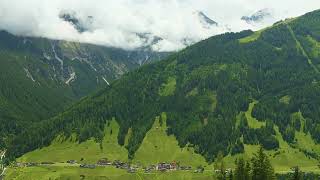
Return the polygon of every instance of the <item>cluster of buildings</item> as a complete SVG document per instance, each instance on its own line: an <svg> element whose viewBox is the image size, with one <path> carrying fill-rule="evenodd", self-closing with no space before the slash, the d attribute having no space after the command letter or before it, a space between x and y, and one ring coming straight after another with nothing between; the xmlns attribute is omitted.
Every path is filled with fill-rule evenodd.
<svg viewBox="0 0 320 180"><path fill-rule="evenodd" d="M129 164L129 163L118 160L111 161L106 158L101 158L103 159L98 160L96 164L90 164L84 163L80 164L75 160L69 160L65 163L76 166L79 165L80 168L84 168L93 169L97 167L110 166L112 166L116 168L125 170L129 173L135 173L141 166ZM178 162L172 161L174 162L162 162L155 165L150 165L141 169L143 169L145 173L150 173L153 171L165 172L168 171L175 171L179 170L184 171L188 171L192 170L192 166L180 166ZM18 167L27 167L43 165L51 165L55 163L51 162L47 162L37 163L29 162L27 163L16 163L17 168Z"/></svg>
<svg viewBox="0 0 320 180"><path fill-rule="evenodd" d="M159 171L170 171L177 170L178 167L176 162L169 163L163 162L162 163L158 163L156 166L156 170Z"/></svg>
<svg viewBox="0 0 320 180"><path fill-rule="evenodd" d="M98 160L96 164L80 164L80 168L86 168L93 169L97 167L95 166L115 166L113 167L126 170L130 173L134 173L138 169L132 166L128 163L120 161L121 160L116 160L112 162L107 159L108 158L104 158L99 160ZM73 160L70 160L67 162L71 164L75 162Z"/></svg>
<svg viewBox="0 0 320 180"><path fill-rule="evenodd" d="M78 167L83 168L87 168L92 169L96 168L96 165L94 164L80 164L80 166Z"/></svg>
<svg viewBox="0 0 320 180"><path fill-rule="evenodd" d="M169 171L175 171L179 170L186 171L192 170L192 167L190 166L181 166L176 162L174 161L170 163L168 162L163 162L159 163L156 165L151 165L144 168L143 168L145 172L146 173L150 173L152 171L158 171L162 172Z"/></svg>
<svg viewBox="0 0 320 180"><path fill-rule="evenodd" d="M30 162L24 163L22 162L18 162L14 165L17 167L31 167L43 165L51 165L55 163L49 162L40 162L42 163Z"/></svg>
<svg viewBox="0 0 320 180"><path fill-rule="evenodd" d="M227 175L233 174L232 173L232 169L231 168L227 168L229 169L224 170L224 173ZM223 172L223 171L222 171L218 169L217 169L213 171L217 174L218 174L222 172Z"/></svg>
<svg viewBox="0 0 320 180"><path fill-rule="evenodd" d="M112 161L114 162L108 160L107 158L103 158L103 159L98 160L96 164L81 164L80 167L83 168L94 168L97 166L114 166L115 168L127 170L127 172L131 173L135 173L139 168L139 166L133 165L126 162L123 162L119 160ZM192 170L192 167L190 166L180 166L175 161L173 162L162 162L155 165L150 165L146 167L142 168L143 169L145 173L149 173L153 171L158 171L162 172L169 171L183 170L187 171L188 170ZM67 162L69 163L73 163L75 162L71 160Z"/></svg>

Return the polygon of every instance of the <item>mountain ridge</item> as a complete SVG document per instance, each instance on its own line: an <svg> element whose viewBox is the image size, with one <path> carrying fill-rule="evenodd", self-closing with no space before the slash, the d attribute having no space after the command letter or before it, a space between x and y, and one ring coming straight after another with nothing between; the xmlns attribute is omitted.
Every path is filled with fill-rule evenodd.
<svg viewBox="0 0 320 180"><path fill-rule="evenodd" d="M175 136L181 148L189 143L195 146L196 152L204 156L208 162L213 162L220 150L226 155L230 153L236 154L244 152L244 145L262 144L268 150L276 149L281 144L278 139L279 133L288 144L295 145L295 131L301 128L301 122L304 121L304 133L310 133L315 142L319 141L317 124L317 112L315 106L320 102L318 98L319 80L318 72L311 66L308 59L312 60L313 65L318 67L320 63L318 54L313 52L319 48L315 45L319 42L320 32L318 31L320 18L319 10L289 21L280 22L260 32L245 31L238 33L229 33L212 37L170 56L165 60L152 64L147 65L125 75L105 89L84 99L55 118L43 122L24 132L13 140L9 149L16 157L26 152L49 144L57 134L62 133L67 135L73 132L77 134L80 142L92 137L101 139L101 129L109 119L115 117L120 127L118 139L120 145L124 145L126 135L131 128L132 133L126 147L129 153L129 158L133 158L145 135L152 126L154 118L163 112L167 113L168 134ZM250 103L256 101L251 115L259 121L265 122L265 126L254 128L248 126L248 119L240 113L247 111ZM22 138L35 129L37 133L32 136L33 141L38 143L20 146ZM293 113L301 112L302 118L294 118ZM236 119L239 114L240 126L236 127ZM297 39L305 52L298 46ZM311 158L318 159L313 154ZM27 143L31 140L23 139Z"/></svg>
<svg viewBox="0 0 320 180"><path fill-rule="evenodd" d="M0 80L1 84L0 93L0 147L4 146L7 137L15 134L25 127L35 122L52 117L66 108L79 99L106 86L114 80L117 79L125 73L134 69L145 63L149 63L154 60L157 61L169 53L159 53L146 50L136 51L128 51L120 49L73 42L61 41L40 38L24 37L16 36L4 31L0 31L1 76Z"/></svg>

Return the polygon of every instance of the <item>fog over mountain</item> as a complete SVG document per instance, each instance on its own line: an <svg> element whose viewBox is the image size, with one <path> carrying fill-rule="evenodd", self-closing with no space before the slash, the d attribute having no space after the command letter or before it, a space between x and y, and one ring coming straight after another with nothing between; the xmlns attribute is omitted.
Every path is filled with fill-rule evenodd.
<svg viewBox="0 0 320 180"><path fill-rule="evenodd" d="M0 29L5 30L17 35L43 37L84 42L101 45L117 47L128 49L133 49L150 45L154 51L171 51L178 50L190 44L217 34L229 31L238 31L246 29L251 29L255 30L269 25L279 20L304 14L320 7L320 0L310 0L306 1L300 0L268 0L263 1L259 0L183 0L76 0L57 0L53 1L45 0L29 0L27 4L17 0L0 0ZM255 14L262 15L261 10L268 10L268 18L259 17L259 22L250 21L250 17L256 18ZM147 34L148 36L141 36L141 34ZM247 20L242 19L247 16Z"/></svg>

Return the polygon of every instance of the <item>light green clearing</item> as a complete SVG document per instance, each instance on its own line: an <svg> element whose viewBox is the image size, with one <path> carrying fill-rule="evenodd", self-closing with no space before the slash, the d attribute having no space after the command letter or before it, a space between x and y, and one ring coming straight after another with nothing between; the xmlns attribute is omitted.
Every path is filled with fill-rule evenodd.
<svg viewBox="0 0 320 180"><path fill-rule="evenodd" d="M312 47L311 52L312 57L316 58L320 57L320 42L319 42L311 37L309 34L307 37L308 42L309 41L310 42Z"/></svg>
<svg viewBox="0 0 320 180"><path fill-rule="evenodd" d="M315 143L315 142L312 138L310 134L311 133L305 134L303 131L305 125L305 121L304 117L303 117L301 112L298 112L291 115L295 118L299 118L301 122L301 126L300 131L296 131L295 134L295 138L297 139L297 143L295 144L299 149L304 150L315 153L320 154L320 145Z"/></svg>
<svg viewBox="0 0 320 180"><path fill-rule="evenodd" d="M106 126L105 131L105 136L102 142L102 149L100 148L100 144L91 139L87 141L80 144L75 141L75 138L71 138L67 140L61 136L55 139L50 146L27 153L17 160L19 162L65 162L68 160L76 160L80 162L80 158L84 158L83 163L96 163L99 159L103 158L107 158L111 160L120 160L127 161L127 150L123 147L118 144L117 136L119 131L119 126L115 120L112 120L109 127ZM112 129L112 135L110 133Z"/></svg>
<svg viewBox="0 0 320 180"><path fill-rule="evenodd" d="M290 103L291 97L288 95L284 96L279 99L279 102L287 105Z"/></svg>
<svg viewBox="0 0 320 180"><path fill-rule="evenodd" d="M247 119L249 127L252 128L257 129L262 127L265 126L266 123L261 121L258 121L256 118L252 117L252 111L255 105L256 104L259 102L255 101L249 104L248 112L247 110L245 113L245 115Z"/></svg>
<svg viewBox="0 0 320 180"><path fill-rule="evenodd" d="M240 44L241 43L248 43L258 40L262 33L263 32L266 30L271 28L274 27L281 25L290 23L296 19L297 18L289 18L284 21L279 22L270 27L265 28L255 32L252 35L239 39ZM277 50L281 50L281 48L276 48Z"/></svg>
<svg viewBox="0 0 320 180"><path fill-rule="evenodd" d="M173 95L176 88L176 79L173 77L169 77L167 81L167 83L162 84L162 85L159 90L159 95L162 96L169 96Z"/></svg>
<svg viewBox="0 0 320 180"><path fill-rule="evenodd" d="M196 87L193 89L189 92L188 92L186 96L189 97L190 96L194 96L198 95L199 91L198 93L198 88Z"/></svg>
<svg viewBox="0 0 320 180"><path fill-rule="evenodd" d="M242 43L249 43L255 41L259 38L261 34L264 30L259 30L261 31L257 31L252 34L252 35L239 39L239 42Z"/></svg>
<svg viewBox="0 0 320 180"><path fill-rule="evenodd" d="M217 102L217 96L216 92L209 91L207 94L207 95L211 101L212 103L210 107L211 112L214 112L215 108L216 110Z"/></svg>
<svg viewBox="0 0 320 180"><path fill-rule="evenodd" d="M140 147L137 151L134 158L133 162L141 164L146 165L154 164L160 162L174 162L172 161L180 162L180 165L186 165L196 167L200 165L208 167L209 165L201 155L195 153L193 148L191 147L179 148L177 139L172 135L168 136L166 132L167 128L166 123L166 116L164 112L161 116L162 122L162 126L160 126L159 117L157 117L152 127L146 135Z"/></svg>

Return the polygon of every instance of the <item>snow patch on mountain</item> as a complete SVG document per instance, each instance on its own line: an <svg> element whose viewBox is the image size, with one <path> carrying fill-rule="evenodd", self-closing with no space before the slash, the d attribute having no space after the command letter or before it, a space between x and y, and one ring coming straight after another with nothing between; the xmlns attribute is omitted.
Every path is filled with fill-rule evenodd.
<svg viewBox="0 0 320 180"><path fill-rule="evenodd" d="M74 72L73 71L70 75L69 79L65 82L68 86L72 81L74 81L76 77L76 73Z"/></svg>
<svg viewBox="0 0 320 180"><path fill-rule="evenodd" d="M265 9L260 10L252 14L247 16L244 16L240 19L246 22L248 24L253 25L260 24L264 24L274 22L276 21L274 16L275 14L274 10L269 8L265 8Z"/></svg>
<svg viewBox="0 0 320 180"><path fill-rule="evenodd" d="M61 65L61 70L63 70L63 65L64 65L63 61L57 54L55 49L55 45L52 44L52 50L54 54L55 58Z"/></svg>
<svg viewBox="0 0 320 180"><path fill-rule="evenodd" d="M218 23L210 18L205 14L201 11L198 11L194 13L198 16L199 20L203 26L204 28L209 29L213 26L218 26Z"/></svg>
<svg viewBox="0 0 320 180"><path fill-rule="evenodd" d="M103 76L102 79L108 84L106 85L110 85L110 84Z"/></svg>
<svg viewBox="0 0 320 180"><path fill-rule="evenodd" d="M71 24L79 33L83 33L87 31L90 31L92 27L93 21L93 16L91 16L81 17L76 11L70 10L62 10L59 15L59 18L66 22Z"/></svg>
<svg viewBox="0 0 320 180"><path fill-rule="evenodd" d="M23 68L26 74L26 78L27 77L33 81L34 83L35 81L35 80L27 68Z"/></svg>

